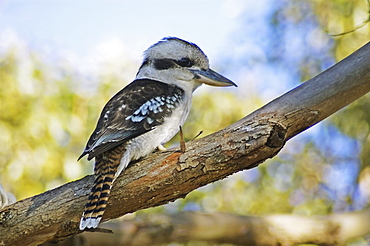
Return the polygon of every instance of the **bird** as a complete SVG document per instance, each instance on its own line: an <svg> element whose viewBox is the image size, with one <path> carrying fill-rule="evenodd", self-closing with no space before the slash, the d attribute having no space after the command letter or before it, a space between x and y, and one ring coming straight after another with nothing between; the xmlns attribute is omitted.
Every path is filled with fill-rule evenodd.
<svg viewBox="0 0 370 246"><path fill-rule="evenodd" d="M165 37L147 49L144 53L144 58L134 80L112 97L105 105L100 115L95 129L91 135L82 154L78 159L79 160L86 155L88 160L95 158L94 172L95 180L79 224L80 230L97 227L102 219L113 183L130 162L146 156L157 149L164 150L163 145L175 136L185 122L190 110L193 92L203 84L214 86L237 86L235 83L210 68L208 59L204 52L195 44L176 37Z"/></svg>

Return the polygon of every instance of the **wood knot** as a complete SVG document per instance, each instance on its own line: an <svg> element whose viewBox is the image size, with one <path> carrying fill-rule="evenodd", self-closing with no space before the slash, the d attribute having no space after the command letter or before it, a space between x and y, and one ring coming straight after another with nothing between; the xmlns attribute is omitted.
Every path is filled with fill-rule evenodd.
<svg viewBox="0 0 370 246"><path fill-rule="evenodd" d="M284 146L285 142L285 138L287 130L283 126L278 124L274 124L266 143L266 146L273 148L280 148Z"/></svg>
<svg viewBox="0 0 370 246"><path fill-rule="evenodd" d="M0 213L0 225L5 226L7 225L9 221L13 218L13 213L9 210L5 210L1 212Z"/></svg>

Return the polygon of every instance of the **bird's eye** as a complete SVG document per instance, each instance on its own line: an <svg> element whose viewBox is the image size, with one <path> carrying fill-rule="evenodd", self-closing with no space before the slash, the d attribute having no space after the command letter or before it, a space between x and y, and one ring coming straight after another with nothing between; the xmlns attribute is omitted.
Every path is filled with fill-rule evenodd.
<svg viewBox="0 0 370 246"><path fill-rule="evenodd" d="M185 57L183 58L182 58L177 62L178 64L179 65L183 67L190 67L194 64L193 63L189 58Z"/></svg>

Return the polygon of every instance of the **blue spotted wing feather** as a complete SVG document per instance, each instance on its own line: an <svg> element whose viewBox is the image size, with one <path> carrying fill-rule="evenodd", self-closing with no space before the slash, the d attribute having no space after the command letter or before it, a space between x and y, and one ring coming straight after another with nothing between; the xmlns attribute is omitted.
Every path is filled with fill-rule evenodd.
<svg viewBox="0 0 370 246"><path fill-rule="evenodd" d="M110 99L103 109L96 127L89 140L84 151L79 159L88 154L89 160L133 138L152 130L157 126L163 123L165 117L171 115L172 111L182 99L184 92L181 88L157 81L146 79L140 79L132 82Z"/></svg>

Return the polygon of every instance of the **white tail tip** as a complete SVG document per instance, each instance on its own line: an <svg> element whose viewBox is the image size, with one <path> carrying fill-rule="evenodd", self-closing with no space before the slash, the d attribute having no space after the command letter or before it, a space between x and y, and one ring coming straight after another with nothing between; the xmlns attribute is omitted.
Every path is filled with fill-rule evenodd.
<svg viewBox="0 0 370 246"><path fill-rule="evenodd" d="M79 229L82 230L84 230L86 228L96 228L99 224L101 220L101 217L97 218L93 217L84 218L86 217L81 217Z"/></svg>

